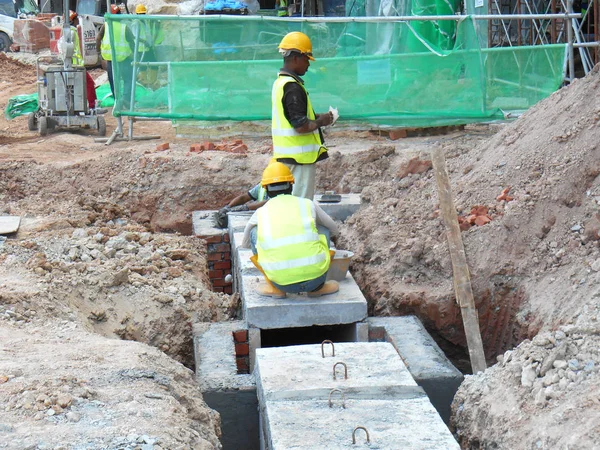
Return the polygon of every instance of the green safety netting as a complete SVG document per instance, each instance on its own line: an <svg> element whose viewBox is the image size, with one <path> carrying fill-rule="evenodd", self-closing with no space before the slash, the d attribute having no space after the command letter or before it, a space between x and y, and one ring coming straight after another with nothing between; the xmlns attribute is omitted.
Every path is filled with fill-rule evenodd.
<svg viewBox="0 0 600 450"><path fill-rule="evenodd" d="M156 16L106 15L113 47L115 38L111 24L118 22L127 26L126 40L133 50L132 56L113 64L117 101L115 115L204 120L261 120L271 118L271 86L282 63L276 48L283 36L290 31L302 31L312 39L315 59L304 78L316 111L325 111L330 105L338 108L342 119L412 126L429 126L468 122L502 117L502 112L526 109L555 91L563 81L564 44L541 46L499 48L480 48L473 20L429 23L424 21L379 21L363 18L345 18L334 21L289 20L256 16ZM136 100L131 102L133 89Z"/></svg>

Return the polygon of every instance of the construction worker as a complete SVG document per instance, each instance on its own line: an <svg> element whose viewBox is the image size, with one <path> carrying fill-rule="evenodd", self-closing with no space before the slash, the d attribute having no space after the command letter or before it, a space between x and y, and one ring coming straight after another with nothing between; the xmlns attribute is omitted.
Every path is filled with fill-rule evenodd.
<svg viewBox="0 0 600 450"><path fill-rule="evenodd" d="M312 55L312 44L308 36L300 32L291 32L284 37L279 45L279 51L283 57L284 65L273 85L272 94L272 125L273 157L278 161L286 164L292 172L296 181L294 185L293 195L313 200L315 187L316 162L326 159L328 155L320 128L334 123L334 115L330 112L323 114L315 114L301 76L305 74L314 59Z"/></svg>
<svg viewBox="0 0 600 450"><path fill-rule="evenodd" d="M139 24L139 30L134 28L133 33L135 37L139 32L138 51L141 54L140 61L145 62L156 62L155 46L161 44L164 40L164 33L158 20L144 20L136 23ZM148 66L141 74L141 80L145 85L150 86L154 85L157 79L157 70ZM147 9L145 5L141 3L135 7L135 15L147 15Z"/></svg>
<svg viewBox="0 0 600 450"><path fill-rule="evenodd" d="M265 204L269 198L267 193L260 183L259 183L247 192L236 197L225 206L218 211L216 216L217 220L217 225L222 228L226 228L228 225L228 219L227 212L237 212L252 211L256 210Z"/></svg>
<svg viewBox="0 0 600 450"><path fill-rule="evenodd" d="M277 12L277 16L281 17L285 17L289 16L288 4L288 0L275 0L275 8Z"/></svg>
<svg viewBox="0 0 600 450"><path fill-rule="evenodd" d="M291 195L295 177L286 165L274 161L264 170L261 184L266 190L270 200L253 214L244 231L241 247L251 247L254 254L251 260L265 277L266 283L258 286L258 292L262 295L284 299L287 293L297 293L306 292L309 298L333 293L339 290L337 281L325 281L330 264L329 234L338 232L336 224L320 207L311 200Z"/></svg>
<svg viewBox="0 0 600 450"><path fill-rule="evenodd" d="M77 13L70 9L69 14L70 28L74 47L73 51L72 62L73 66L85 66L82 51L81 42L78 31L78 25L79 19ZM88 107L93 110L96 106L96 102L97 98L95 90L95 83L89 72L86 71L86 91L88 103Z"/></svg>
<svg viewBox="0 0 600 450"><path fill-rule="evenodd" d="M120 76L118 81L123 81L123 106L128 105L131 96L133 68L131 62L132 48L131 44L133 40L132 36L126 25L120 22L112 22L113 37L116 48L114 49L117 64L119 62L119 68L118 72ZM113 98L117 101L113 71L113 65L111 49L110 34L106 28L106 22L101 28L97 36L97 47L105 64L103 66L107 72ZM121 14L121 9L118 5L112 4L110 10L111 14Z"/></svg>

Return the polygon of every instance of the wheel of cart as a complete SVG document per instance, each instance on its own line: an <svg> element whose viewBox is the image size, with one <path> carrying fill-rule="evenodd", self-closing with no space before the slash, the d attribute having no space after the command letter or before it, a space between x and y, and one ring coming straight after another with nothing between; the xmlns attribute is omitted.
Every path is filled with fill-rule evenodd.
<svg viewBox="0 0 600 450"><path fill-rule="evenodd" d="M31 131L37 131L38 129L38 123L35 113L34 114L33 112L28 114L28 129Z"/></svg>
<svg viewBox="0 0 600 450"><path fill-rule="evenodd" d="M98 116L97 117L97 125L98 135L101 136L105 136L106 134L106 124L104 116L100 115Z"/></svg>

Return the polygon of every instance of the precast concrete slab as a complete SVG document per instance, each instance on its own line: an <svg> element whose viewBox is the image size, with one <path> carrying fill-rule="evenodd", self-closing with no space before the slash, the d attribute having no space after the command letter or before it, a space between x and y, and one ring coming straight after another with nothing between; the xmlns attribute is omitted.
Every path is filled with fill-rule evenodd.
<svg viewBox="0 0 600 450"><path fill-rule="evenodd" d="M341 201L336 203L323 202L321 201L322 195L318 194L314 196L314 201L332 218L343 222L350 216L354 214L360 207L361 201L360 194L341 194Z"/></svg>
<svg viewBox="0 0 600 450"><path fill-rule="evenodd" d="M228 227L230 236L238 232L243 232L246 224L252 215L253 215L254 211L247 211L249 212L244 212L228 213Z"/></svg>
<svg viewBox="0 0 600 450"><path fill-rule="evenodd" d="M221 416L222 442L224 450L237 450L242 448L252 450L260 449L259 438L259 430L257 410L258 406L254 376L250 374L238 374L235 346L232 332L245 329L245 324L240 321L227 322L195 324L193 328L193 336L196 365L196 376L205 401L209 407L219 412Z"/></svg>
<svg viewBox="0 0 600 450"><path fill-rule="evenodd" d="M335 357L330 344L322 344L257 349L255 371L261 418L261 448L272 450L303 449L341 449L372 448L396 450L427 449L459 449L458 445L422 389L416 384L396 351L390 343L334 343ZM370 443L366 445L364 434L356 434L357 445L352 443L352 432L358 426L365 427L369 433ZM342 365L338 363L335 380L333 376L333 365L342 361L348 369L347 380Z"/></svg>
<svg viewBox="0 0 600 450"><path fill-rule="evenodd" d="M215 218L216 210L205 210L203 211L194 211L192 214L192 229L193 235L198 236L205 236L214 234L217 227Z"/></svg>
<svg viewBox="0 0 600 450"><path fill-rule="evenodd" d="M306 294L289 294L283 299L276 299L260 295L256 290L260 282L264 282L264 278L251 275L242 275L240 290L243 305L244 317L248 326L263 329L273 329L307 327L318 325L334 325L358 322L367 317L367 303L362 293L350 274L339 284L339 291L333 294L314 298L307 297Z"/></svg>
<svg viewBox="0 0 600 450"><path fill-rule="evenodd" d="M362 388L362 390L379 389L397 386L413 387L417 386L405 365L392 345L384 342L377 343L342 343L328 344L317 344L257 349L255 371L259 400L261 404L282 393L293 392L296 398L309 397L314 390L324 389L328 392L335 388L346 390L356 388ZM334 365L336 369L334 378Z"/></svg>
<svg viewBox="0 0 600 450"><path fill-rule="evenodd" d="M363 448L397 450L459 450L459 446L425 395L416 395L412 398L390 396L385 399L369 399L345 398L345 409L337 395L330 408L327 397L310 400L267 401L261 416L261 430L264 434L264 448L271 450L334 450ZM359 426L365 428L369 434L369 443L363 430L356 430L355 435L356 444L353 444L353 431Z"/></svg>
<svg viewBox="0 0 600 450"><path fill-rule="evenodd" d="M367 319L370 329L382 327L385 331L385 339L394 346L406 364L411 374L419 385L423 388L445 422L449 423L451 403L456 392L464 378L462 374L448 359L426 330L418 318L414 316L406 316L402 317L371 317Z"/></svg>

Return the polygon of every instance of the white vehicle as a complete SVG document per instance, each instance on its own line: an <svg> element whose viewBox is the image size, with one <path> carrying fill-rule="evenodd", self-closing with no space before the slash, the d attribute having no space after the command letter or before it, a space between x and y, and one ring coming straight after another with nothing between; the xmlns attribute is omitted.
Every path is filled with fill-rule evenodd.
<svg viewBox="0 0 600 450"><path fill-rule="evenodd" d="M17 17L15 3L11 0L0 0L0 52L4 52L8 51L13 40L14 26L14 22Z"/></svg>

